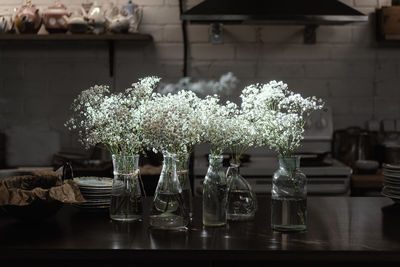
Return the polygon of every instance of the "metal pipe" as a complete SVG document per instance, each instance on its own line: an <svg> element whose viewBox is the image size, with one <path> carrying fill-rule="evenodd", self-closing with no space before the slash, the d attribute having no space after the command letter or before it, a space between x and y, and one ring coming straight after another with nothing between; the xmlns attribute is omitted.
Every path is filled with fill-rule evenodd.
<svg viewBox="0 0 400 267"><path fill-rule="evenodd" d="M184 44L183 50L184 48L183 54L184 52L183 59L183 77L187 77L188 73L188 66L187 68L188 62L188 46L187 27L187 21L185 20L180 20L182 21L181 23L183 38L183 46ZM184 0L179 0L180 15L181 17L184 11L183 2L183 1Z"/></svg>

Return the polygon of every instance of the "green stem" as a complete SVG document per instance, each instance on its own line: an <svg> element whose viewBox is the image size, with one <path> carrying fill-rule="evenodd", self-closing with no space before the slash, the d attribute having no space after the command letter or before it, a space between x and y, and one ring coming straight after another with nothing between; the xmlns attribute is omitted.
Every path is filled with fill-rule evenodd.
<svg viewBox="0 0 400 267"><path fill-rule="evenodd" d="M288 171L290 180L291 180L296 194L299 195L300 195L300 191L294 174L295 174L295 169L292 169L287 166ZM300 219L302 224L305 224L305 219L303 211L302 210L306 207L301 207L304 208L297 211L297 215L298 215Z"/></svg>

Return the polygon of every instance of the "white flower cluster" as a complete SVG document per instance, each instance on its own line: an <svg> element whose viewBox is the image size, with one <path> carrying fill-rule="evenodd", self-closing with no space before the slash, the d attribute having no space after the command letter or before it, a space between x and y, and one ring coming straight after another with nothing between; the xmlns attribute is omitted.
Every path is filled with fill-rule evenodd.
<svg viewBox="0 0 400 267"><path fill-rule="evenodd" d="M323 108L323 104L321 100L314 97L303 98L300 94L296 94L289 90L287 85L282 82L271 81L269 84L262 84L250 85L243 90L241 95L242 101L242 112L247 119L253 122L257 135L257 143L260 145L266 145L280 154L284 156L290 156L299 145L304 136L304 126L311 112Z"/></svg>
<svg viewBox="0 0 400 267"><path fill-rule="evenodd" d="M152 148L156 152L161 151L176 154L180 157L184 157L186 154L191 152L193 145L199 143L202 137L201 125L198 116L197 110L200 100L195 93L188 91L180 91L176 94L171 94L165 95L157 94L153 94L152 99L139 107L137 111L138 115L141 119L141 127L143 130L143 136L148 148Z"/></svg>
<svg viewBox="0 0 400 267"><path fill-rule="evenodd" d="M161 78L155 77L146 77L135 83L123 93L111 94L108 86L95 86L82 92L74 101L71 108L75 114L64 124L71 130L78 130L80 140L87 148L100 143L104 144L113 154L136 154L143 150L143 143L142 130L140 126L141 119L136 111L140 106L150 99L152 93Z"/></svg>
<svg viewBox="0 0 400 267"><path fill-rule="evenodd" d="M255 125L252 121L248 120L247 116L240 111L239 112L227 120L227 129L225 133L225 137L229 142L229 148L234 162L239 163L241 155L247 151L251 147L258 146L257 140L258 136L258 132L256 130Z"/></svg>
<svg viewBox="0 0 400 267"><path fill-rule="evenodd" d="M191 84L189 80L176 87L176 94L169 93L165 95L153 92L161 78L156 77L147 77L140 80L122 93L111 94L107 86L95 86L82 92L73 102L72 109L76 114L65 124L70 130L79 130L80 139L87 147L100 143L104 143L113 154L132 153L140 153L144 148L176 154L183 158L191 151L194 145L205 142L210 144L212 155L220 155L227 149L231 150L234 160L238 162L240 157L249 147L266 145L285 156L290 156L299 145L304 136L304 126L309 115L312 111L323 108L322 101L314 97L305 98L289 90L287 85L282 82L272 81L266 84L257 84L246 87L241 94L242 103L240 108L234 103L228 101L221 105L219 95L209 95L202 99L197 96L196 92L204 92L204 88L219 92L236 86L237 79L230 73L221 77L219 82L203 82ZM168 87L163 88L168 91Z"/></svg>
<svg viewBox="0 0 400 267"><path fill-rule="evenodd" d="M229 148L234 141L233 136L234 136L233 131L237 131L235 130L232 123L238 114L238 109L236 104L229 102L226 103L226 105L221 105L219 97L216 95L212 96L208 96L200 102L198 109L198 114L201 125L203 132L203 142L209 143L211 150L211 154L215 155L219 155L223 153L225 149ZM230 137L231 135L232 139Z"/></svg>
<svg viewBox="0 0 400 267"><path fill-rule="evenodd" d="M220 77L219 81L209 80L210 81L201 80L196 82L192 82L191 78L187 77L181 79L175 84L167 84L161 87L160 93L162 94L175 93L182 90L186 90L194 92L197 94L202 96L218 94L221 95L221 94L230 95L236 87L238 83L238 79L234 75L233 73L229 72Z"/></svg>

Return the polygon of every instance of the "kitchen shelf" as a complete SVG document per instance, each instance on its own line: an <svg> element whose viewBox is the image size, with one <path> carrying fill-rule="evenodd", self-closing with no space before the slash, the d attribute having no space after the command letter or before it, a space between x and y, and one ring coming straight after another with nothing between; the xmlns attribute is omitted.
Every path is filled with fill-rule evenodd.
<svg viewBox="0 0 400 267"><path fill-rule="evenodd" d="M110 34L110 33L98 35L92 34L79 34L61 33L59 34L4 34L0 35L0 44L3 43L25 41L30 41L34 42L39 41L50 42L61 41L65 42L88 41L104 41L108 43L109 57L109 71L111 78L114 74L114 51L115 53L114 44L117 41L126 41L138 43L142 43L151 42L153 39L151 35L147 34L138 33L128 34Z"/></svg>
<svg viewBox="0 0 400 267"><path fill-rule="evenodd" d="M152 41L152 36L148 34L135 33L133 34L103 34L99 35L91 34L71 34L67 33L63 34L6 34L0 35L0 41L28 41L26 40L33 41L144 41L142 42Z"/></svg>

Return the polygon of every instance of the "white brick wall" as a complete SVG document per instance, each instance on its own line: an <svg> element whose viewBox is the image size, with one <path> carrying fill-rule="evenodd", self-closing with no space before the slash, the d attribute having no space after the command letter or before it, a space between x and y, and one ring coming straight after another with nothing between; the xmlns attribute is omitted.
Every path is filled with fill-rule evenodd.
<svg viewBox="0 0 400 267"><path fill-rule="evenodd" d="M277 79L282 79L297 91L305 95L315 95L324 98L333 109L335 129L356 125L363 126L368 119L396 118L400 116L400 52L399 48L378 46L375 41L374 9L378 7L390 4L390 0L343 0L341 1L369 14L370 22L338 26L320 26L317 30L317 45L303 45L303 26L251 25L225 25L224 30L224 44L216 45L209 43L209 25L188 25L190 49L188 73L195 78L214 79L229 71L233 71L241 81L240 85ZM107 44L100 42L76 43L0 44L0 131L7 133L11 139L9 145L9 165L41 165L49 163L52 154L60 150L82 150L75 137L62 126L68 115L68 107L76 95L83 89L95 84L107 83L118 90L127 87L139 77L147 75L160 75L167 81L177 81L182 73L183 49L178 0L135 0L143 9L145 14L139 31L153 35L154 42L149 44L116 43L115 76L111 79L108 74L108 55ZM1 0L0 8L19 5L21 1L11 0ZM40 7L47 7L54 0L32 0ZM67 6L76 7L82 0L62 0ZM36 150L36 155L22 156L27 148ZM49 145L42 145L41 134L50 140ZM193 6L202 0L187 0L187 6ZM241 93L239 88L231 98L236 98ZM117 0L113 1L122 4L126 0Z"/></svg>

